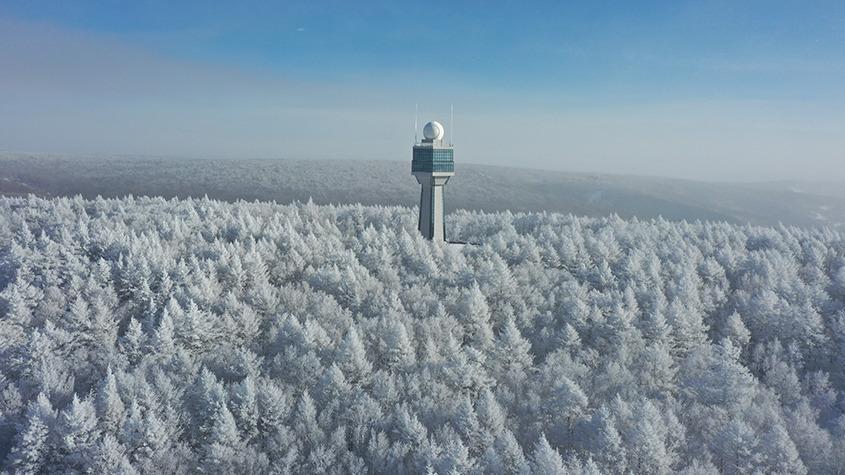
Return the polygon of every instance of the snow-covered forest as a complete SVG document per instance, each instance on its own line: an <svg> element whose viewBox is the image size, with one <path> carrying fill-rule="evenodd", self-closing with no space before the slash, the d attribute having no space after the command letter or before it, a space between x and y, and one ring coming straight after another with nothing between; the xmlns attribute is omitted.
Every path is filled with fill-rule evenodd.
<svg viewBox="0 0 845 475"><path fill-rule="evenodd" d="M420 239L414 209L397 207L327 206L149 198L97 199L0 198L0 461L9 473L513 473L842 473L845 463L845 233L829 228L767 228L724 224L584 218L548 213L452 213L447 219L450 235L479 245L440 245Z"/></svg>

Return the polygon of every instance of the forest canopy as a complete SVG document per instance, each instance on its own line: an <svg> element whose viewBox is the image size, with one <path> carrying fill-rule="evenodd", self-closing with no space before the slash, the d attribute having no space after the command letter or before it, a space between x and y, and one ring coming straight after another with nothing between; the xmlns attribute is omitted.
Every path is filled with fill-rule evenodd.
<svg viewBox="0 0 845 475"><path fill-rule="evenodd" d="M833 228L757 227L722 223L577 217L552 213L451 213L447 219L448 234L477 244L460 246L427 242L417 234L415 208L226 202L205 199L121 198L0 198L0 458L3 470L18 473L515 473L838 473L845 465L845 234Z"/></svg>

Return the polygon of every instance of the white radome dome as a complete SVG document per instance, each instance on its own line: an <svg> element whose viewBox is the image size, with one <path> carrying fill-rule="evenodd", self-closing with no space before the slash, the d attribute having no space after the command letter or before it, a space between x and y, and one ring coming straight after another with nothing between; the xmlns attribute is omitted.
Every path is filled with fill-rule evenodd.
<svg viewBox="0 0 845 475"><path fill-rule="evenodd" d="M442 140L444 136L445 130L442 124L436 121L430 121L424 126L423 133L424 137L429 140Z"/></svg>

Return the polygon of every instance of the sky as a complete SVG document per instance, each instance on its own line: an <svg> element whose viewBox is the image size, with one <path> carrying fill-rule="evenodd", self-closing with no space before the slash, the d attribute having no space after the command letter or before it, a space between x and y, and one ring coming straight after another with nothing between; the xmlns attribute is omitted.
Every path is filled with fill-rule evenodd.
<svg viewBox="0 0 845 475"><path fill-rule="evenodd" d="M585 172L652 175L719 181L845 180L845 1L632 1L624 2L498 1L338 1L230 2L1 0L0 5L0 151L77 155L132 155L182 157L410 160L416 106L421 124L433 118L444 123L456 146L456 166L463 162Z"/></svg>

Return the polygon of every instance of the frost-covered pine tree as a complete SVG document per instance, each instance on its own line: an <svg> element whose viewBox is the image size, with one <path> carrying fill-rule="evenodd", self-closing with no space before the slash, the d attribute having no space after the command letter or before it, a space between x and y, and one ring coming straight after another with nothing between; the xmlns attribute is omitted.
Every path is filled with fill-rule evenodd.
<svg viewBox="0 0 845 475"><path fill-rule="evenodd" d="M62 464L69 469L84 472L90 469L91 462L97 447L97 442L100 434L94 403L88 398L80 399L75 394L73 400L66 409L59 414L57 428L60 441L59 451L63 458Z"/></svg>
<svg viewBox="0 0 845 475"><path fill-rule="evenodd" d="M29 404L25 414L25 422L18 428L13 447L7 459L8 466L18 473L34 474L42 472L55 461L57 447L55 439L51 435L51 431L55 430L56 419L57 415L45 393L40 393L37 398Z"/></svg>
<svg viewBox="0 0 845 475"><path fill-rule="evenodd" d="M465 343L469 344L478 349L483 350L488 348L492 345L494 337L490 323L490 311L485 298L476 282L471 287L464 292L458 312L464 322L464 337Z"/></svg>
<svg viewBox="0 0 845 475"><path fill-rule="evenodd" d="M97 395L96 406L101 425L106 432L113 434L117 433L123 422L125 405L121 399L115 376L110 366L107 370L106 375L98 390Z"/></svg>
<svg viewBox="0 0 845 475"><path fill-rule="evenodd" d="M531 466L533 474L544 475L563 475L567 472L560 453L550 445L544 434L542 434L534 446L531 458Z"/></svg>
<svg viewBox="0 0 845 475"><path fill-rule="evenodd" d="M372 366L368 360L364 346L355 327L351 327L348 331L340 347L339 352L337 357L341 368L349 381L354 382L358 382L362 381L369 376L372 370Z"/></svg>
<svg viewBox="0 0 845 475"><path fill-rule="evenodd" d="M501 331L495 342L495 353L493 357L493 361L496 366L497 375L505 382L509 384L516 385L520 383L526 376L526 371L533 365L533 359L530 350L530 344L522 335L513 320L508 320Z"/></svg>

